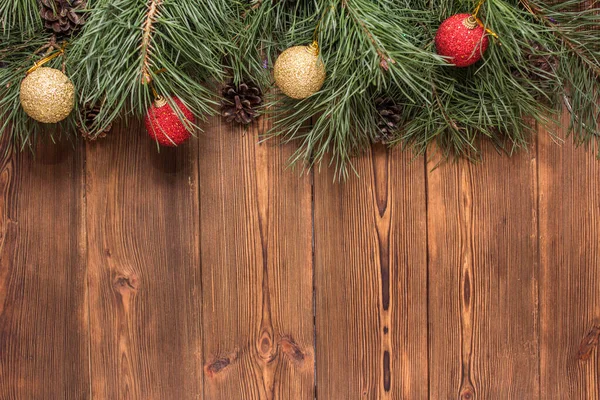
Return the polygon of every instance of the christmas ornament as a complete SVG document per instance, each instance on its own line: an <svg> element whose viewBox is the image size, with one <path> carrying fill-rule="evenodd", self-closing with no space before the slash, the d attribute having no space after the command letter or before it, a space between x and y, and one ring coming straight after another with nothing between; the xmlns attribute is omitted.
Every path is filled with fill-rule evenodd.
<svg viewBox="0 0 600 400"><path fill-rule="evenodd" d="M236 123L246 125L258 118L259 114L256 108L262 104L262 94L260 88L252 84L241 83L237 88L233 83L225 85L222 91L223 98L221 102L221 115L226 118L227 122L235 121Z"/></svg>
<svg viewBox="0 0 600 400"><path fill-rule="evenodd" d="M77 126L78 130L84 139L91 141L106 137L112 128L112 123L100 131L96 123L97 117L101 110L102 105L98 103L94 105L88 104L80 107L80 115L77 121Z"/></svg>
<svg viewBox="0 0 600 400"><path fill-rule="evenodd" d="M436 49L438 54L449 58L448 61L458 67L466 67L475 63L481 59L488 46L489 42L485 29L481 26L476 18L470 14L457 14L447 19L440 25L435 38Z"/></svg>
<svg viewBox="0 0 600 400"><path fill-rule="evenodd" d="M149 108L145 118L145 124L149 135L161 145L166 146L176 146L181 144L187 140L192 134L188 129L190 124L194 124L194 115L183 103L179 98L173 96L172 100L183 115L187 120L186 124L179 118L178 114L164 98L159 96Z"/></svg>
<svg viewBox="0 0 600 400"><path fill-rule="evenodd" d="M46 28L57 34L70 35L76 31L85 24L85 18L81 11L87 7L87 0L40 0L40 15Z"/></svg>
<svg viewBox="0 0 600 400"><path fill-rule="evenodd" d="M319 48L316 42L308 46L297 46L289 48L282 53L276 61L274 68L274 76L276 84L282 91L286 95L294 99L303 99L310 96L320 90L325 80L326 74L325 67L319 57Z"/></svg>
<svg viewBox="0 0 600 400"><path fill-rule="evenodd" d="M375 102L376 108L378 112L378 116L377 125L379 129L375 134L373 140L375 142L379 142L385 144L389 143L394 137L394 133L398 130L400 121L401 121L402 107L396 104L394 100L390 98L378 98Z"/></svg>
<svg viewBox="0 0 600 400"><path fill-rule="evenodd" d="M74 86L70 79L61 71L53 68L44 67L40 67L28 74L21 84L20 89L20 101L24 111L32 118L37 121L44 123L56 123L65 119L71 112L74 106L74 100L75 94Z"/></svg>

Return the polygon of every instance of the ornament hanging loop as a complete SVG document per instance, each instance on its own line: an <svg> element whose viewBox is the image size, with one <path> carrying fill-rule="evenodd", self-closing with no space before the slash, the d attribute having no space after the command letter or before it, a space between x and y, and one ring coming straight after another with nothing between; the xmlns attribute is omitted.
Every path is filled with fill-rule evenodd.
<svg viewBox="0 0 600 400"><path fill-rule="evenodd" d="M159 108L162 107L167 104L167 102L164 97L160 95L156 89L152 80L148 82L148 85L152 92L154 97L154 103L155 107Z"/></svg>
<svg viewBox="0 0 600 400"><path fill-rule="evenodd" d="M64 42L60 49L53 53L36 62L34 62L34 65L26 72L26 76L30 74L47 63L51 61L56 58L65 54L65 49L67 45L67 42Z"/></svg>
<svg viewBox="0 0 600 400"><path fill-rule="evenodd" d="M144 85L148 85L148 86L152 92L154 99L154 105L159 108L162 107L167 104L167 102L165 98L159 94L154 84L154 80L150 75L147 80L142 80L142 84ZM167 71L166 68L162 68L156 71L155 71L154 75L158 75Z"/></svg>
<svg viewBox="0 0 600 400"><path fill-rule="evenodd" d="M478 19L478 15L481 8L485 2L487 0L480 0L477 5L473 12L472 16L477 20Z"/></svg>
<svg viewBox="0 0 600 400"><path fill-rule="evenodd" d="M499 36L493 31L484 24L478 16L481 9L486 0L479 0L479 1L473 12L471 17L462 22L469 29L474 29L478 25L485 29L486 32L497 40L499 40Z"/></svg>
<svg viewBox="0 0 600 400"><path fill-rule="evenodd" d="M320 53L320 47L318 41L319 34L321 27L321 25L325 16L325 10L320 17L313 33L313 41L311 45L307 46L309 51L313 54L315 55L319 55ZM331 10L334 10L334 6L331 6Z"/></svg>

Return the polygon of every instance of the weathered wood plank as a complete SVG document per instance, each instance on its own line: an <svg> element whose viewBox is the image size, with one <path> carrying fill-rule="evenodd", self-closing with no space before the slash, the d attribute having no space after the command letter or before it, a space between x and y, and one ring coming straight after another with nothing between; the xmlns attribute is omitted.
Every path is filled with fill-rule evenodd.
<svg viewBox="0 0 600 400"><path fill-rule="evenodd" d="M49 140L38 145L35 158L29 151L20 153L10 152L6 155L4 147L0 148L0 280L0 399L89 399L88 323L85 254L85 237L83 219L83 151L79 145L74 150L71 143L52 144Z"/></svg>
<svg viewBox="0 0 600 400"><path fill-rule="evenodd" d="M199 266L197 167L197 139L176 149L163 148L159 154L153 141L148 138L140 126L118 126L107 138L87 146L86 179L90 313L92 390L95 399L197 399L202 395L201 272Z"/></svg>
<svg viewBox="0 0 600 400"><path fill-rule="evenodd" d="M354 160L360 179L351 176L346 183L334 182L333 169L324 169L315 175L315 270L318 397L324 399L425 399L428 392L427 320L426 199L425 165L422 157L411 162L411 154L396 152L391 154L381 147L375 147L372 152Z"/></svg>
<svg viewBox="0 0 600 400"><path fill-rule="evenodd" d="M596 159L594 150L586 150L573 146L571 138L566 138L563 146L557 145L546 133L541 131L539 140L540 246L541 271L540 284L541 332L541 383L543 399L600 399L600 353L597 348L600 330L600 162ZM568 126L568 116L563 117L563 126Z"/></svg>
<svg viewBox="0 0 600 400"><path fill-rule="evenodd" d="M528 153L522 152L510 158L496 153L490 144L485 143L483 163L475 164L465 160L444 163L438 169L432 170L438 160L430 159L428 167L429 297L429 332L430 394L433 399L535 399L539 397L538 263L536 149Z"/></svg>
<svg viewBox="0 0 600 400"><path fill-rule="evenodd" d="M281 147L272 142L257 145L257 135L268 128L266 120L246 132L223 125L220 118L215 118L200 139L199 163L200 173L200 206L203 295L204 361L205 399L314 399L313 302L312 298L313 274L311 251L311 193L310 176L301 176L284 168L295 146L289 145Z"/></svg>

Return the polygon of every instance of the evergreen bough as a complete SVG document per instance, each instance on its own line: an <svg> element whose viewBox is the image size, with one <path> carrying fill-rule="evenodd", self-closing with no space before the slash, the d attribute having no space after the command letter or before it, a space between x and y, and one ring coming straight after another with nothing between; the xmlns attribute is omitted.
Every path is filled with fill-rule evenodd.
<svg viewBox="0 0 600 400"><path fill-rule="evenodd" d="M298 141L299 147L291 161L332 164L342 177L351 170L351 158L369 145L378 130L377 98L389 98L402 108L402 120L391 142L421 153L435 141L447 156L478 157L478 140L486 137L508 152L527 146L535 129L533 121L546 125L558 118L563 107L571 114L569 130L577 144L589 144L598 137L600 116L600 3L596 1L486 0L477 15L499 38L493 39L482 61L466 69L455 68L435 53L433 38L440 23L451 15L473 11L479 1L443 0L314 0L285 1L269 0L240 1L220 0L89 0L85 26L69 40L65 58L56 58L49 66L60 68L62 61L79 94L78 104L102 104L97 120L99 131L118 118L141 117L153 100L150 79L159 93L179 97L200 118L216 111L216 83L250 81L260 85L265 93L272 87L271 68L278 54L287 47L311 43L317 37L328 76L322 91L304 100L297 101L274 95L268 109L276 110L273 128L267 136L282 136L285 141ZM0 117L16 145L30 145L40 133L76 132L77 111L57 127L35 123L21 110L18 97L19 83L36 58L33 53L53 39L41 24L37 0L0 0Z"/></svg>

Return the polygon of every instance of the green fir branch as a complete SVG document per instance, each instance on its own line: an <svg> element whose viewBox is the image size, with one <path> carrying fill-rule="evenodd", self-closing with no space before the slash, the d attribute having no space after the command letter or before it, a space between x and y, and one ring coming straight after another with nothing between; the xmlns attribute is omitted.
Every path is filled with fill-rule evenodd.
<svg viewBox="0 0 600 400"><path fill-rule="evenodd" d="M352 158L366 148L378 134L380 116L374 102L379 98L390 98L403 109L403 122L391 143L422 153L435 141L446 156L478 157L480 138L491 140L509 153L530 143L533 123L549 125L565 107L571 115L570 130L576 143L586 144L598 139L600 115L600 43L599 39L600 10L598 1L565 0L551 3L541 0L486 0L478 15L487 27L498 34L499 40L490 37L490 45L482 61L468 68L455 68L435 53L434 38L440 23L453 14L473 12L478 0L216 0L99 0L89 1L85 26L76 36L70 37L65 60L55 59L48 65L61 69L63 61L79 95L77 107L92 104L102 104L95 127L98 133L118 118L140 118L154 99L149 80L161 95L179 97L199 118L215 111L214 83L227 80L255 82L265 91L273 86L271 70L279 53L288 47L310 44L316 31L328 77L321 91L300 102L274 95L268 109L274 110L274 126L266 137L276 136L299 143L292 162L331 165L342 178L352 171ZM19 86L27 69L43 56L34 53L53 39L42 27L37 0L0 0L0 119L11 126L13 142L25 147L41 134L72 133L79 117L77 109L68 119L53 127L34 122L19 108Z"/></svg>
<svg viewBox="0 0 600 400"><path fill-rule="evenodd" d="M42 28L41 21L39 15L39 6L37 0L0 0L0 32L2 32L2 40L11 36L16 36L21 38L25 38L30 36Z"/></svg>
<svg viewBox="0 0 600 400"><path fill-rule="evenodd" d="M153 95L149 82L153 84L160 95L179 97L194 114L201 118L214 112L214 95L207 82L224 79L225 73L222 61L226 54L232 51L232 45L228 38L227 22L233 17L233 12L224 1L208 2L197 0L182 2L171 0L132 1L128 0L99 0L91 12L82 34L73 46L72 57L80 67L76 70L77 84L81 94L81 102L87 104L103 104L97 119L101 121L97 131L101 131L117 118L130 115L143 116L153 100Z"/></svg>

